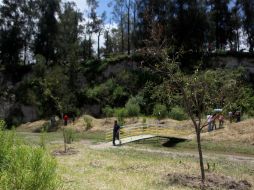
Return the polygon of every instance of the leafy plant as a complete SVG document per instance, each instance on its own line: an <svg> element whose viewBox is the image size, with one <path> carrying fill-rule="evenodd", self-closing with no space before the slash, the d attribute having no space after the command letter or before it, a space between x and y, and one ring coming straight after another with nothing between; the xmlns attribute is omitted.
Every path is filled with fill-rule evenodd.
<svg viewBox="0 0 254 190"><path fill-rule="evenodd" d="M125 121L124 122L124 118L128 116L128 113L126 109L124 108L118 108L114 109L114 116L117 117L118 123L120 125L124 125Z"/></svg>
<svg viewBox="0 0 254 190"><path fill-rule="evenodd" d="M91 117L87 116L85 116L84 119L86 126L85 130L87 131L93 128L92 119Z"/></svg>
<svg viewBox="0 0 254 190"><path fill-rule="evenodd" d="M74 137L75 131L74 130L70 128L66 128L65 130L64 128L64 133L65 143L70 144L74 141Z"/></svg>
<svg viewBox="0 0 254 190"><path fill-rule="evenodd" d="M160 119L164 118L168 116L168 112L166 107L165 105L157 104L154 106L153 113L153 115L157 117L159 119Z"/></svg>
<svg viewBox="0 0 254 190"><path fill-rule="evenodd" d="M33 147L22 144L16 140L16 136L14 131L6 131L0 130L0 177L0 189L3 190L15 189L24 190L31 190L35 189L42 190L54 190L59 187L58 178L56 172L56 162L43 148L37 147Z"/></svg>
<svg viewBox="0 0 254 190"><path fill-rule="evenodd" d="M103 114L108 118L108 117L112 117L114 114L114 108L113 110L110 106L106 106L106 107L102 109Z"/></svg>
<svg viewBox="0 0 254 190"><path fill-rule="evenodd" d="M140 108L139 104L136 103L138 102L135 102L131 99L126 103L125 108L127 112L128 116L132 117L134 116L138 116L140 113Z"/></svg>
<svg viewBox="0 0 254 190"><path fill-rule="evenodd" d="M173 107L169 113L169 117L172 117L170 118L177 120L181 120L179 121L187 119L188 117L183 108L176 106L177 107Z"/></svg>

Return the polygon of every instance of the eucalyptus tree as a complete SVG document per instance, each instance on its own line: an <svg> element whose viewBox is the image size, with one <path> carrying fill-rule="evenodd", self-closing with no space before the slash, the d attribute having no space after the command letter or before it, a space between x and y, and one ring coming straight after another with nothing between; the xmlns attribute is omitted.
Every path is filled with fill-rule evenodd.
<svg viewBox="0 0 254 190"><path fill-rule="evenodd" d="M22 18L21 11L20 1L18 0L3 0L1 5L0 6L0 55L1 63L4 65L14 65L19 63L20 59L20 54L22 50L23 46L22 30L24 26L24 22Z"/></svg>
<svg viewBox="0 0 254 190"><path fill-rule="evenodd" d="M241 1L240 1L244 13L243 22L244 29L247 35L248 35L248 39L247 39L249 47L249 52L253 52L254 48L254 1L252 0L243 0Z"/></svg>
<svg viewBox="0 0 254 190"><path fill-rule="evenodd" d="M46 64L49 64L55 61L56 61L57 49L57 43L58 27L58 23L57 16L59 15L60 9L60 0L38 0L39 4L38 17L38 29L35 37L34 48L34 55L39 54L45 57L46 61Z"/></svg>

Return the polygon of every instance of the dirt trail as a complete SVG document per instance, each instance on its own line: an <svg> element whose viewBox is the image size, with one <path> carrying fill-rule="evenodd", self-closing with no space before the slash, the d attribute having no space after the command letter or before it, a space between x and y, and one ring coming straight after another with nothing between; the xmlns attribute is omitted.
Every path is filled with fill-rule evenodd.
<svg viewBox="0 0 254 190"><path fill-rule="evenodd" d="M111 148L115 148L132 150L146 152L150 153L165 154L170 156L174 158L181 157L189 157L198 158L198 153L193 151L185 150L178 151L174 150L157 150L150 148L143 148L131 147L127 145L121 146L112 146L112 142L107 142L109 143L102 143L95 145L90 145L90 148L95 149L102 150ZM245 162L249 164L254 164L254 154L253 156L249 155L235 155L231 154L215 153L210 153L212 152L207 153L203 152L203 155L205 159L212 159L214 160L219 158L223 159L227 159L228 161L241 162Z"/></svg>

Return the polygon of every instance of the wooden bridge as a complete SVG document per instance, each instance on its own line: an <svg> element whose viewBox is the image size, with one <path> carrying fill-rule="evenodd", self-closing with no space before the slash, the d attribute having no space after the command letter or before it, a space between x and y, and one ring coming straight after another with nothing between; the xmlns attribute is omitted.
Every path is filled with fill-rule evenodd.
<svg viewBox="0 0 254 190"><path fill-rule="evenodd" d="M175 127L171 127L163 125L157 124L145 124L137 123L139 124L130 125L121 127L120 134L120 139L122 144L124 144L141 140L145 139L156 138L154 137L169 138L173 138L186 139L186 131L183 131L179 129L177 130L176 131ZM112 141L113 129L110 129L106 131L106 135L105 139L109 142Z"/></svg>

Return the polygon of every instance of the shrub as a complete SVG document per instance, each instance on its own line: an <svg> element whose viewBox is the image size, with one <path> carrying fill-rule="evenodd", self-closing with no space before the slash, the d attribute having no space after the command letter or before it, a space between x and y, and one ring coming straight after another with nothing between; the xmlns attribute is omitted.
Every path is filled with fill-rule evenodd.
<svg viewBox="0 0 254 190"><path fill-rule="evenodd" d="M47 154L43 149L39 148L34 148L27 146L23 145L21 146L16 146L10 150L9 154L8 165L2 173L1 183L0 185L0 189L7 189L31 190L35 189L40 190L51 190L56 189L57 184L56 171L56 161Z"/></svg>
<svg viewBox="0 0 254 190"><path fill-rule="evenodd" d="M107 117L112 117L114 114L114 109L109 106L106 106L106 107L102 109L103 114Z"/></svg>
<svg viewBox="0 0 254 190"><path fill-rule="evenodd" d="M56 162L44 149L37 147L33 147L25 145L17 144L17 141L15 139L15 132L6 131L0 130L0 179L0 189L3 190L15 189L24 190L35 190L33 189L42 190L53 190L57 188L58 182L56 171Z"/></svg>
<svg viewBox="0 0 254 190"><path fill-rule="evenodd" d="M125 106L125 108L127 112L128 116L132 117L134 116L138 116L140 113L140 106L137 104L135 104L130 101L129 100Z"/></svg>
<svg viewBox="0 0 254 190"><path fill-rule="evenodd" d="M187 119L188 117L183 108L179 107L173 107L170 112L169 115L169 117L176 120L181 120L179 121Z"/></svg>
<svg viewBox="0 0 254 190"><path fill-rule="evenodd" d="M74 130L70 128L66 128L65 130L64 128L64 135L65 143L70 144L74 141L74 137L75 131Z"/></svg>
<svg viewBox="0 0 254 190"><path fill-rule="evenodd" d="M0 120L0 130L2 130L6 128L6 122L4 120Z"/></svg>
<svg viewBox="0 0 254 190"><path fill-rule="evenodd" d="M117 118L119 125L124 125L125 121L124 122L124 118L128 116L127 110L124 108L117 108L115 109L114 110L114 116L117 117Z"/></svg>
<svg viewBox="0 0 254 190"><path fill-rule="evenodd" d="M85 130L87 131L93 128L92 119L91 117L87 116L85 116L84 119L86 125L86 129Z"/></svg>
<svg viewBox="0 0 254 190"><path fill-rule="evenodd" d="M166 107L165 105L157 104L156 104L153 109L153 115L155 116L159 119L160 119L164 118L168 116L168 112Z"/></svg>

